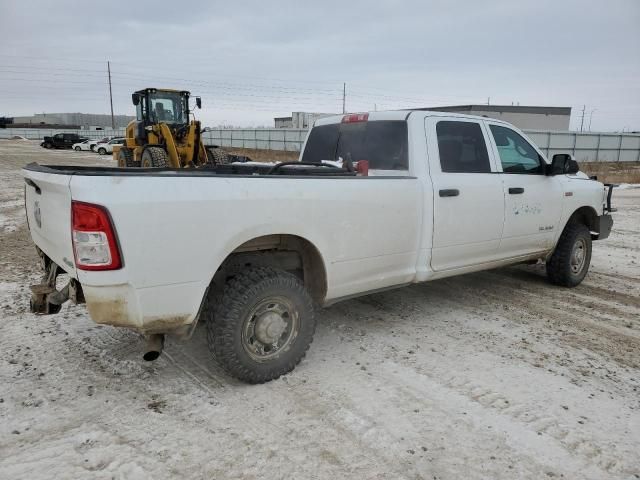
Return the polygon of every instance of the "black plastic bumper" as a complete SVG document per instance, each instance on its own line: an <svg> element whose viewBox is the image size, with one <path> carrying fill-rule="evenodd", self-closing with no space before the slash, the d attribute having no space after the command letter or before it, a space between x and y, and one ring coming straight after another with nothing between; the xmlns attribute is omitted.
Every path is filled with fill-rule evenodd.
<svg viewBox="0 0 640 480"><path fill-rule="evenodd" d="M613 219L611 215L606 214L598 217L598 230L599 234L597 238L599 240L608 238L612 229L613 223Z"/></svg>

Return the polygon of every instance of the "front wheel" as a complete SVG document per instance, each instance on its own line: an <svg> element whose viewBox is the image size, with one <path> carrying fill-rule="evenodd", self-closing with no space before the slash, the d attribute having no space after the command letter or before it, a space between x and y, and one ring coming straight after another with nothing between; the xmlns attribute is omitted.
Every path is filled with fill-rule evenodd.
<svg viewBox="0 0 640 480"><path fill-rule="evenodd" d="M107 153L105 148L100 148L99 147L98 152L100 155L105 155Z"/></svg>
<svg viewBox="0 0 640 480"><path fill-rule="evenodd" d="M75 151L79 151L77 152L81 151L81 147L77 146L75 147Z"/></svg>
<svg viewBox="0 0 640 480"><path fill-rule="evenodd" d="M217 361L230 375L249 383L263 383L277 378L293 370L305 355L312 341L315 330L313 303L301 280L290 273L268 267L247 269L226 283L222 294L210 315L207 326L209 348Z"/></svg>
<svg viewBox="0 0 640 480"><path fill-rule="evenodd" d="M590 231L584 224L570 223L565 228L561 235L555 250L551 257L547 262L546 267L547 276L550 282L554 284L569 287L573 287L579 285L585 277L588 271L590 263L592 251L592 241Z"/></svg>

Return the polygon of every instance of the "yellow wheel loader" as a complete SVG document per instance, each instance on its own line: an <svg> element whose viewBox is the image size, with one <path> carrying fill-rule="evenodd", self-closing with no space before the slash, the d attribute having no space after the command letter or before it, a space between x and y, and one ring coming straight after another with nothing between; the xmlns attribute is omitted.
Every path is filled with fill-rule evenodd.
<svg viewBox="0 0 640 480"><path fill-rule="evenodd" d="M208 163L218 164L227 163L227 155L222 149L205 147L201 138L201 124L197 119L190 120L191 111L189 107L190 92L167 89L146 88L132 93L132 100L136 108L136 119L127 125L124 144L120 147L114 147L113 155L119 167L141 167L145 168L160 167L178 168L203 166ZM195 97L196 108L201 108L201 97Z"/></svg>

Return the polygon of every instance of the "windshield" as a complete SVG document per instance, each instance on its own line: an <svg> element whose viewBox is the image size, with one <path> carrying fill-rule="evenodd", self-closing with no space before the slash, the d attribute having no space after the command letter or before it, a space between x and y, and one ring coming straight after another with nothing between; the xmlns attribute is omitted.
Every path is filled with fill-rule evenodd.
<svg viewBox="0 0 640 480"><path fill-rule="evenodd" d="M152 122L179 123L177 124L188 123L186 112L185 97L179 93L161 92L149 94L149 117Z"/></svg>
<svg viewBox="0 0 640 480"><path fill-rule="evenodd" d="M301 161L318 162L324 160L349 160L353 161L368 160L370 169L389 170L408 170L408 137L406 121L393 121L380 120L350 123L332 124L315 127L311 130Z"/></svg>

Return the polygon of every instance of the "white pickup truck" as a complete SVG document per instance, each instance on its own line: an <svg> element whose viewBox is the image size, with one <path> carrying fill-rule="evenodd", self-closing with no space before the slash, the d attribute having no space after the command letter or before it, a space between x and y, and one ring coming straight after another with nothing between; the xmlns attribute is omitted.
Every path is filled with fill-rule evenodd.
<svg viewBox="0 0 640 480"><path fill-rule="evenodd" d="M66 300L85 302L94 322L133 329L148 337L147 360L160 355L165 334L189 337L198 321L206 322L209 345L214 357L232 375L253 384L268 381L293 369L308 349L315 330L314 307L394 287L518 263L544 261L550 282L567 287L578 285L588 272L593 240L607 238L611 229L611 189L579 172L577 163L567 154L555 155L552 162L520 131L502 120L424 111L391 111L328 117L317 121L308 136L299 161L274 165L236 164L181 170L27 165L24 169L26 210L31 236L41 254L46 273L42 283L32 287L32 311L54 314ZM64 271L71 279L65 288L56 291L55 278Z"/></svg>

